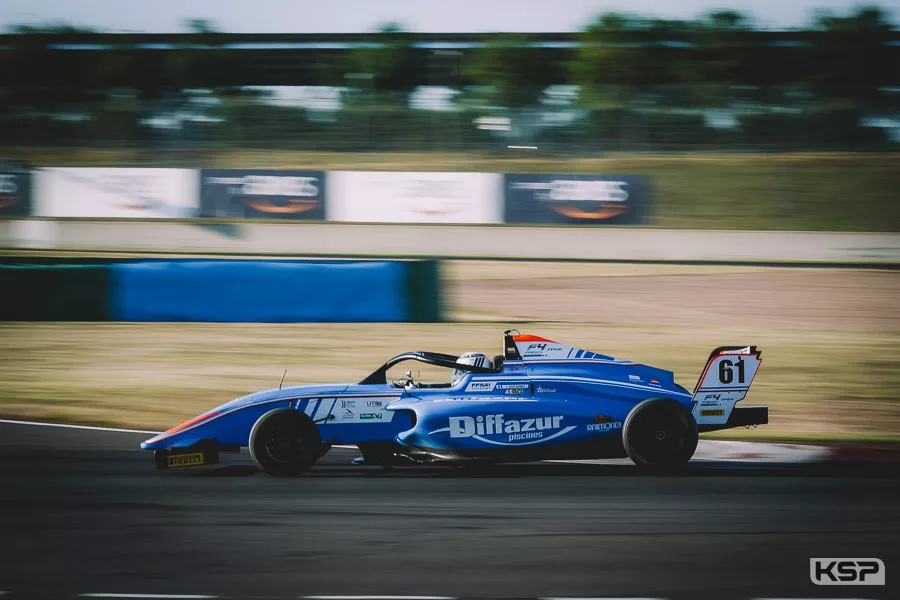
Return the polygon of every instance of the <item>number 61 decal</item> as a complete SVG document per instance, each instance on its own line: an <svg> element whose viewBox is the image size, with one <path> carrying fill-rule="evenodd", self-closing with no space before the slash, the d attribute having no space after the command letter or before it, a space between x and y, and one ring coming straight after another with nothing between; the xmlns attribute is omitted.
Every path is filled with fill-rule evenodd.
<svg viewBox="0 0 900 600"><path fill-rule="evenodd" d="M720 347L711 353L704 371L695 390L721 390L744 389L748 388L752 382L761 361L761 354L754 345L744 347Z"/></svg>
<svg viewBox="0 0 900 600"><path fill-rule="evenodd" d="M745 364L743 359L739 358L735 363L728 359L723 359L719 361L718 373L720 382L726 384L731 384L734 380L735 370L738 374L737 383L743 384L745 381Z"/></svg>

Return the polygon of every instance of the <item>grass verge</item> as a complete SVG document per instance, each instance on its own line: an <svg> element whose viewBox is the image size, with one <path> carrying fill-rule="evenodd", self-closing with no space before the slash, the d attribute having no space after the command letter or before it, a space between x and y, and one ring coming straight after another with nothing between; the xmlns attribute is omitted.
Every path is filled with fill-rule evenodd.
<svg viewBox="0 0 900 600"><path fill-rule="evenodd" d="M160 430L241 394L277 386L283 368L288 369L286 384L344 381L358 381L391 355L415 348L457 353L472 350L499 353L503 325L479 323L431 324L280 324L0 323L0 416ZM764 350L764 364L745 404L768 404L771 424L754 430L730 430L726 436L735 439L865 440L900 441L900 405L895 394L900 384L900 340L895 334L839 331L759 331L737 328L681 326L624 326L533 323L527 330L574 345L674 370L679 383L691 389L711 349L724 341L759 344Z"/></svg>

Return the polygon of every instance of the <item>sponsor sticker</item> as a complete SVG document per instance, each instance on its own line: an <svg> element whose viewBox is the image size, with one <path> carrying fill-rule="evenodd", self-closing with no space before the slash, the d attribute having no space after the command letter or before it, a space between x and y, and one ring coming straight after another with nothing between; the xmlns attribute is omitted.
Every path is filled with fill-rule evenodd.
<svg viewBox="0 0 900 600"><path fill-rule="evenodd" d="M204 464L204 460L202 451L197 453L183 454L171 455L167 456L167 467L182 467L202 465Z"/></svg>
<svg viewBox="0 0 900 600"><path fill-rule="evenodd" d="M726 394L724 398L722 394L716 393L714 394L710 393L706 393L701 401L700 406L720 406L728 401L729 398Z"/></svg>
<svg viewBox="0 0 900 600"><path fill-rule="evenodd" d="M313 404L312 412L320 417L326 415L329 407L333 416L332 420L326 422L325 425L343 425L373 423L379 422L384 423L391 422L394 416L394 411L384 411L383 407L397 397L368 397L362 396L348 399L324 399L317 410Z"/></svg>
<svg viewBox="0 0 900 600"><path fill-rule="evenodd" d="M604 422L587 424L586 428L588 432L605 431L620 430L622 427L622 422L613 421L611 422Z"/></svg>
<svg viewBox="0 0 900 600"><path fill-rule="evenodd" d="M486 392L493 391L497 383L495 382L483 382L475 381L469 383L465 390L467 392Z"/></svg>
<svg viewBox="0 0 900 600"><path fill-rule="evenodd" d="M456 402L495 402L499 400L499 398L495 396L476 397L468 396L466 397L438 398L434 400L435 403Z"/></svg>
<svg viewBox="0 0 900 600"><path fill-rule="evenodd" d="M475 416L454 416L449 418L449 428L431 432L432 434L449 430L450 438L474 438L481 442L497 445L516 445L540 443L567 434L576 427L563 425L564 415L517 419L507 419L503 413Z"/></svg>
<svg viewBox="0 0 900 600"><path fill-rule="evenodd" d="M499 390L503 390L505 395L523 395L527 393L528 386L521 383L517 383L513 384L498 384L495 389Z"/></svg>
<svg viewBox="0 0 900 600"><path fill-rule="evenodd" d="M539 386L535 390L539 393L554 393L556 392L556 388L544 388Z"/></svg>
<svg viewBox="0 0 900 600"><path fill-rule="evenodd" d="M694 398L692 410L696 417L716 417L727 416L738 401L742 400L746 394L746 390L726 390L728 391L705 392L701 391L697 392Z"/></svg>
<svg viewBox="0 0 900 600"><path fill-rule="evenodd" d="M562 353L566 348L557 344L543 342L541 343L529 343L522 354L522 358L530 358L552 356L552 355Z"/></svg>
<svg viewBox="0 0 900 600"><path fill-rule="evenodd" d="M724 350L720 351L720 355L744 355L746 356L752 353L750 345L743 348L732 350Z"/></svg>

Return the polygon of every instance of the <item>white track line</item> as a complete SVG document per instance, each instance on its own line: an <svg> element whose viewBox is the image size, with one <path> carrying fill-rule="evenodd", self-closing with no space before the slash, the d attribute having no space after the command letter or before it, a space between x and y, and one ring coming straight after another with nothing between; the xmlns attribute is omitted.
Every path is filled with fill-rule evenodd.
<svg viewBox="0 0 900 600"><path fill-rule="evenodd" d="M658 598L633 597L544 597L537 600L665 600Z"/></svg>
<svg viewBox="0 0 900 600"><path fill-rule="evenodd" d="M150 599L181 599L185 600L194 599L214 599L220 597L213 595L190 595L168 594L147 594L121 593L83 593L78 597L108 598Z"/></svg>
<svg viewBox="0 0 900 600"><path fill-rule="evenodd" d="M26 421L0 419L0 423L20 425L42 426L49 427L65 428L87 430L112 432L127 433L154 434L159 434L160 432L141 430L102 427L64 424ZM195 596L199 598L207 597L209 596Z"/></svg>
<svg viewBox="0 0 900 600"><path fill-rule="evenodd" d="M455 600L455 597L439 596L414 596L392 595L329 595L325 596L301 596L306 600Z"/></svg>

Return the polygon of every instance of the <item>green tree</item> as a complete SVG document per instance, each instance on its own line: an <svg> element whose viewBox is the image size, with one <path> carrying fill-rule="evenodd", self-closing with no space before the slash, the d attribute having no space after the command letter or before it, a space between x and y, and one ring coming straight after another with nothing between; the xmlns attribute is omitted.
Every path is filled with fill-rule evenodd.
<svg viewBox="0 0 900 600"><path fill-rule="evenodd" d="M626 104L640 88L645 80L642 70L641 49L635 42L634 33L646 29L646 22L633 16L614 13L606 13L597 18L579 37L580 44L569 67L571 82L582 87L582 101L592 106L605 105L620 106Z"/></svg>
<svg viewBox="0 0 900 600"><path fill-rule="evenodd" d="M520 107L534 105L540 93L549 85L554 83L552 71L555 65L549 61L543 49L535 47L527 34L506 36L488 41L484 47L475 49L465 58L462 69L463 76L466 80L486 88L490 102L503 107Z"/></svg>
<svg viewBox="0 0 900 600"><path fill-rule="evenodd" d="M372 90L382 92L409 92L417 85L423 65L409 35L399 23L382 24L367 46L353 50L345 68L345 73L370 80Z"/></svg>
<svg viewBox="0 0 900 600"><path fill-rule="evenodd" d="M219 30L214 23L206 19L188 19L185 23L186 27L191 33L200 34L214 34L219 33Z"/></svg>
<svg viewBox="0 0 900 600"><path fill-rule="evenodd" d="M876 103L879 87L896 84L898 74L898 65L894 60L895 54L888 51L892 36L893 25L889 22L886 13L878 7L863 7L846 16L839 16L826 12L818 12L813 26L809 76L818 92L831 100L858 108Z"/></svg>
<svg viewBox="0 0 900 600"><path fill-rule="evenodd" d="M690 96L697 105L704 106L726 106L735 98L734 87L750 84L750 66L757 48L758 39L750 21L744 14L730 10L718 10L710 13L695 25L692 38L694 46L688 70L688 84L690 88Z"/></svg>
<svg viewBox="0 0 900 600"><path fill-rule="evenodd" d="M184 24L191 34L182 38L173 49L165 51L160 71L157 77L150 77L149 80L158 82L159 86L151 85L152 95L159 93L169 93L188 88L217 88L233 78L235 73L242 66L237 62L236 53L222 49L223 35L212 22L204 19L189 19Z"/></svg>

